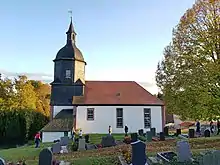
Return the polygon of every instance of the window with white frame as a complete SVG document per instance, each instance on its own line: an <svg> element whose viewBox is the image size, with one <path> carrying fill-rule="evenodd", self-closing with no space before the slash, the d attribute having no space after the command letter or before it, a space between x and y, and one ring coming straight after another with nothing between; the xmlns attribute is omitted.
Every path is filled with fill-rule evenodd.
<svg viewBox="0 0 220 165"><path fill-rule="evenodd" d="M91 120L89 121L94 120L94 108L87 108L87 120Z"/></svg>
<svg viewBox="0 0 220 165"><path fill-rule="evenodd" d="M117 108L116 111L116 127L119 128L123 128L123 108Z"/></svg>
<svg viewBox="0 0 220 165"><path fill-rule="evenodd" d="M71 79L71 70L66 70L66 74L65 77L69 79L70 77Z"/></svg>
<svg viewBox="0 0 220 165"><path fill-rule="evenodd" d="M151 109L149 108L144 108L144 128L151 128Z"/></svg>

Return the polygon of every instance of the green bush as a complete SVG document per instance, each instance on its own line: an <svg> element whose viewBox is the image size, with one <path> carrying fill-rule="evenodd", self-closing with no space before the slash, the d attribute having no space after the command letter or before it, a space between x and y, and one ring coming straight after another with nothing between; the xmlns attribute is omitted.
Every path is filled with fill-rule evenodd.
<svg viewBox="0 0 220 165"><path fill-rule="evenodd" d="M35 133L40 130L43 126L47 124L49 120L48 117L44 116L44 115L33 110L1 110L0 108L0 136L1 142L0 140L0 145L5 144L3 145L10 144L23 144L27 142L29 140L33 140L34 136Z"/></svg>
<svg viewBox="0 0 220 165"><path fill-rule="evenodd" d="M71 145L71 151L77 151L78 149L78 142L73 142Z"/></svg>

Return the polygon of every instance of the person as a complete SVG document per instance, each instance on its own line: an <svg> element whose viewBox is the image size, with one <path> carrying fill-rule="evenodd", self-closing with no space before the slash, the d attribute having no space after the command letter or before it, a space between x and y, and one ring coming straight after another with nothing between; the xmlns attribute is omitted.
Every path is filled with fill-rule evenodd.
<svg viewBox="0 0 220 165"><path fill-rule="evenodd" d="M196 133L200 134L200 124L199 120L197 120L196 127Z"/></svg>
<svg viewBox="0 0 220 165"><path fill-rule="evenodd" d="M127 136L128 130L128 126L126 124L124 129L125 131L125 136Z"/></svg>
<svg viewBox="0 0 220 165"><path fill-rule="evenodd" d="M211 121L210 124L210 129L211 133L214 133L213 129L214 129L213 121Z"/></svg>
<svg viewBox="0 0 220 165"><path fill-rule="evenodd" d="M79 134L79 138L82 139L82 129L80 129Z"/></svg>
<svg viewBox="0 0 220 165"><path fill-rule="evenodd" d="M218 129L217 135L219 135L220 131L220 122L218 118L217 123L217 131Z"/></svg>
<svg viewBox="0 0 220 165"><path fill-rule="evenodd" d="M109 126L109 131L108 129L110 136L112 134L112 130L111 126Z"/></svg>
<svg viewBox="0 0 220 165"><path fill-rule="evenodd" d="M35 136L35 148L38 148L39 146L40 140L41 140L40 136L40 132L37 132Z"/></svg>

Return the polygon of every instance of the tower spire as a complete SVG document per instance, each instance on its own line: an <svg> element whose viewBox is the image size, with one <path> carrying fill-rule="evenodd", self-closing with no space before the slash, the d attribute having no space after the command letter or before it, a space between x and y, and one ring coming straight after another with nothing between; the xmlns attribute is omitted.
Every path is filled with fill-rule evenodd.
<svg viewBox="0 0 220 165"><path fill-rule="evenodd" d="M68 31L67 30L66 34L71 33L75 33L73 26L72 19L72 11L71 10L67 12L70 14L70 23Z"/></svg>
<svg viewBox="0 0 220 165"><path fill-rule="evenodd" d="M67 43L75 43L75 38L76 34L74 30L72 18L72 11L71 10L67 12L70 14L70 23L68 31L66 32L67 36Z"/></svg>

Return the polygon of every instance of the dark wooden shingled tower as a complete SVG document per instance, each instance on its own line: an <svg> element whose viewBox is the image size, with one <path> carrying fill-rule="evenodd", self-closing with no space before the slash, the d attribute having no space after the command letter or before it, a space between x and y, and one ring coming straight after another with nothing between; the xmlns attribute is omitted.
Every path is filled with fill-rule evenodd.
<svg viewBox="0 0 220 165"><path fill-rule="evenodd" d="M65 106L72 105L72 101L74 96L84 96L85 76L85 67L86 63L81 52L76 46L76 33L75 33L72 21L72 16L68 31L66 33L67 37L67 41L65 46L59 50L54 60L54 80L51 84L52 88L51 89L51 103L50 101L51 106Z"/></svg>

